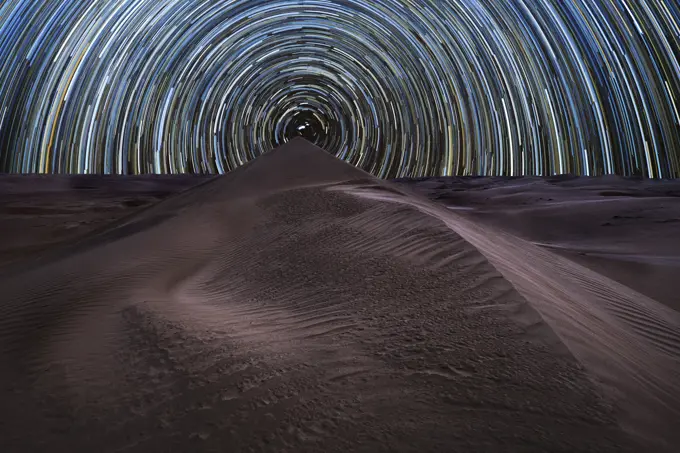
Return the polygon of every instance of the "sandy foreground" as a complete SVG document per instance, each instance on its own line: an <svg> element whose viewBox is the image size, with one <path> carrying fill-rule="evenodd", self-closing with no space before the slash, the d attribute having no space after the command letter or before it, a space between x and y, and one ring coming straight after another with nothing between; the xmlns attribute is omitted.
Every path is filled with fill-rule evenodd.
<svg viewBox="0 0 680 453"><path fill-rule="evenodd" d="M0 431L3 451L228 451L637 452L676 452L680 440L680 319L677 296L680 285L672 276L680 255L680 184L665 183L663 195L638 196L660 190L651 183L608 179L433 180L394 184L377 180L299 139L223 177L65 177L7 176L0 178Z"/></svg>

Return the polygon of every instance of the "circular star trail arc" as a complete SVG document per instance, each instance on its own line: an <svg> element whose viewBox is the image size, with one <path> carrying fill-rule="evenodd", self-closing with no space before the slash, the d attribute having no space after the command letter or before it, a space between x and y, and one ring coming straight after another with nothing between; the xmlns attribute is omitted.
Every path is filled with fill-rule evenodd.
<svg viewBox="0 0 680 453"><path fill-rule="evenodd" d="M5 0L0 7L0 160L3 170L12 172L131 173L227 172L296 136L303 136L330 152L381 177L465 174L492 175L600 174L609 173L680 177L680 6L673 0L371 0L249 0L245 1L167 0Z"/></svg>

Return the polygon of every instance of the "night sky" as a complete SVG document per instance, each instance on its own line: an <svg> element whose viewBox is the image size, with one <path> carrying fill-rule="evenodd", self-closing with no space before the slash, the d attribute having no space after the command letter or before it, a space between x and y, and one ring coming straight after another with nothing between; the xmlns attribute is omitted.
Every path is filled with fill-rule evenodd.
<svg viewBox="0 0 680 453"><path fill-rule="evenodd" d="M0 8L0 170L8 172L77 173L224 173L299 135L379 177L453 175L639 174L654 177L680 177L680 3L676 0L234 0L2 0Z"/></svg>

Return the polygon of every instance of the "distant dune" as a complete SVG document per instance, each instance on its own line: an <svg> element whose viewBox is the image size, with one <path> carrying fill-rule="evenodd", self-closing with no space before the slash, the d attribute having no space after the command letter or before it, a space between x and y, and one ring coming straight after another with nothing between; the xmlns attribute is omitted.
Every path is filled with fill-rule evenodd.
<svg viewBox="0 0 680 453"><path fill-rule="evenodd" d="M680 237L671 219L680 211L674 186L612 179L438 179L393 183L381 181L340 161L303 140L295 140L222 177L70 177L6 176L0 178L0 437L4 451L89 451L488 452L675 452L680 444L680 318L672 273L680 254ZM656 284L644 283L643 267ZM655 227L634 227L647 220Z"/></svg>
<svg viewBox="0 0 680 453"><path fill-rule="evenodd" d="M680 310L680 281L677 277L680 271L680 180L654 180L613 176L591 177L575 177L565 175L545 178L435 178L397 181L401 186L410 188L434 201L447 205L451 210L476 222L486 224L523 238L579 263L675 309Z"/></svg>

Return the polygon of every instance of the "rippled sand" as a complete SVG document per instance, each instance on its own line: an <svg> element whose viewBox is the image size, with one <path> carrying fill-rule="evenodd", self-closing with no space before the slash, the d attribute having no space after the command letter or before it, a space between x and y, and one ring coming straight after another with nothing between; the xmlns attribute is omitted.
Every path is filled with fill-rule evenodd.
<svg viewBox="0 0 680 453"><path fill-rule="evenodd" d="M124 196L137 201L113 218L63 216L78 224L34 250L13 246L5 235L0 282L0 433L4 451L379 451L570 452L673 451L674 427L669 415L677 412L678 384L668 377L678 372L678 313L606 277L527 240L431 202L393 184L379 181L298 139L227 175L174 185L163 194ZM36 225L37 213L26 212L28 225ZM664 406L667 412L637 413ZM98 206L113 206L112 197Z"/></svg>

